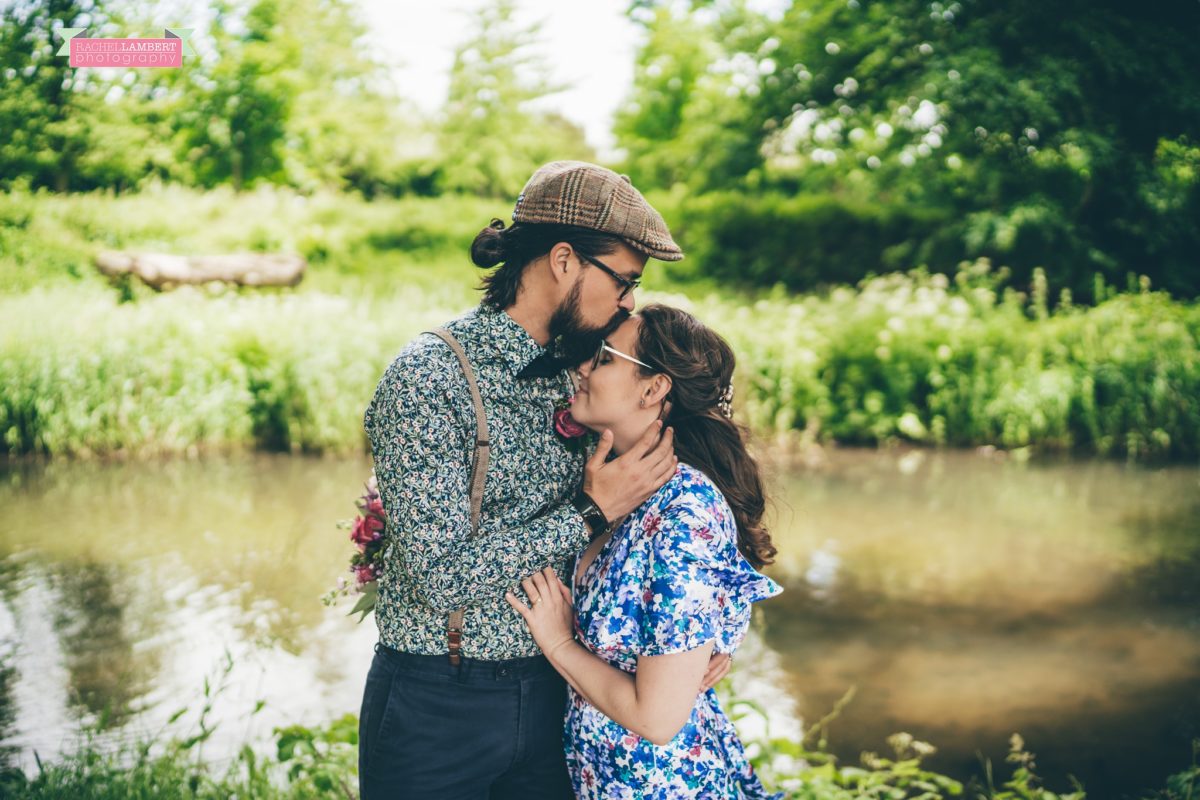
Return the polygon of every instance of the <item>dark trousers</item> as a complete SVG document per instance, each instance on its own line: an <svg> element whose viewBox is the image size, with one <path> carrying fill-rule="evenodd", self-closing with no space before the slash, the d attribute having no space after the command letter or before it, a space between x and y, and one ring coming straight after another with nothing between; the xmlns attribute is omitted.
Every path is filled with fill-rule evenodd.
<svg viewBox="0 0 1200 800"><path fill-rule="evenodd" d="M566 700L566 684L542 656L504 661L482 661L464 658L460 667L451 666L447 657L402 653L378 644L366 683L359 725L359 777L362 800L424 799L449 800L556 800L573 798L563 752L563 729Z"/></svg>

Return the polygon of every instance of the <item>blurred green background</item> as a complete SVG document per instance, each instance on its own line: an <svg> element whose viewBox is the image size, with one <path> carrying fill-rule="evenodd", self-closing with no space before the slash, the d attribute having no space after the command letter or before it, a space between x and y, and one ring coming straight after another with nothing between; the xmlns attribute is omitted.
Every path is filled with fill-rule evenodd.
<svg viewBox="0 0 1200 800"><path fill-rule="evenodd" d="M1200 90L1197 3L847 2L742 3L633 2L626 11L639 32L631 88L613 117L611 167L627 172L663 212L690 258L649 270L648 288L702 309L740 350L741 414L760 433L804 432L811 441L980 445L1151 458L1200 457ZM514 2L487 3L465 18L442 107L430 113L401 94L369 46L364 10L342 0L265 0L215 3L193 11L197 55L179 69L74 70L57 53L61 26L86 27L89 35L157 35L165 7L137 2L8 1L0 37L0 376L0 453L78 454L239 447L314 451L363 449L358 417L374 376L417 327L412 308L443 318L472 304L478 276L465 257L471 237L493 216L505 217L528 174L547 159L597 157L580 126L552 109L562 84ZM106 248L192 254L243 251L300 253L311 269L297 292L181 292L169 301L128 280L110 286L90 264ZM142 357L177 362L202 396L227 395L228 403L157 404L155 397L181 397L178 374L135 366ZM144 335L159 313L205 320L196 336L170 326ZM336 304L297 299L314 293L352 304L351 321ZM327 357L314 361L301 342L310 334Z"/></svg>

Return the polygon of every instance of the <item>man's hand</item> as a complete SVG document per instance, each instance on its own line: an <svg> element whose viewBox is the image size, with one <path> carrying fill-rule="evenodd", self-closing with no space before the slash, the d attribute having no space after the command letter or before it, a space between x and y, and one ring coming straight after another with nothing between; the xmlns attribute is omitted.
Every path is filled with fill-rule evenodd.
<svg viewBox="0 0 1200 800"><path fill-rule="evenodd" d="M709 661L701 686L701 692L705 692L727 676L730 671L732 662L732 656L728 654L718 653L714 652Z"/></svg>
<svg viewBox="0 0 1200 800"><path fill-rule="evenodd" d="M673 429L669 428L660 436L663 423L657 420L628 451L610 462L605 461L612 447L613 437L611 430L604 430L594 453L585 466L583 488L610 521L616 520L633 511L649 498L671 478L678 463L673 450Z"/></svg>

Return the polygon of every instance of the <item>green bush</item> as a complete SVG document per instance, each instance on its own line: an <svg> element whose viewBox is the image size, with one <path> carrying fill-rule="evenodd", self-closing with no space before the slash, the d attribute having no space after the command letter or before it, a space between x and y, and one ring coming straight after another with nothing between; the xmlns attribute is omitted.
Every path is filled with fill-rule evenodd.
<svg viewBox="0 0 1200 800"><path fill-rule="evenodd" d="M946 221L939 213L853 202L826 195L790 197L776 194L753 195L723 191L689 199L668 210L678 217L678 234L689 259L668 267L679 280L700 276L735 285L765 288L779 283L791 291L807 291L835 284L855 284L872 273L877 274L924 263L950 270L961 258L961 252L937 236Z"/></svg>
<svg viewBox="0 0 1200 800"><path fill-rule="evenodd" d="M857 291L840 288L823 297L789 298L781 294L743 305L713 296L694 306L700 317L727 335L739 357L736 407L759 432L803 429L817 439L873 445L897 438L932 445L985 445L1144 458L1194 458L1200 454L1200 305L1176 303L1163 293L1115 294L1093 309L1062 303L1052 315L1047 307L1044 275L1036 273L1033 297L999 288L1004 279L981 262L957 273L954 283L942 275L896 273L864 282Z"/></svg>

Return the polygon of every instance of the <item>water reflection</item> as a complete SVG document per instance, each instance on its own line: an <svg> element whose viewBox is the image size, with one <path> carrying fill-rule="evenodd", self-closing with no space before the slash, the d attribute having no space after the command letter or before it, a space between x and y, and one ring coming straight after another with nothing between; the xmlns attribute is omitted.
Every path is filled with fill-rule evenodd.
<svg viewBox="0 0 1200 800"><path fill-rule="evenodd" d="M787 503L777 528L786 556L782 568L789 591L765 608L767 644L790 655L785 682L802 718L816 720L853 684L860 691L832 728L831 743L840 757L853 763L861 750L880 750L888 733L905 730L940 746L932 765L963 776L978 771L980 754L1002 766L1008 735L1019 730L1039 757L1037 764L1063 788L1072 770L1101 797L1135 791L1190 763L1190 737L1200 735L1200 616L1195 575L1200 558L1200 474L1194 469L1133 470L1107 463L1021 465L980 459L963 454L873 454L845 452L819 471L791 473L780 484Z"/></svg>
<svg viewBox="0 0 1200 800"><path fill-rule="evenodd" d="M7 709L16 720L0 741L21 751L20 761L28 768L34 749L47 758L71 746L68 734L83 722L156 734L173 712L192 705L175 727L194 725L202 686L214 678L227 652L235 662L229 685L217 708L218 731L210 746L215 755L239 745L248 737L266 738L274 725L319 721L356 708L375 635L369 623L359 627L318 602L345 566L349 545L335 530L337 520L353 515L353 496L370 466L365 460L335 462L281 457L252 457L216 461L119 464L58 463L13 467L2 474L0 505L4 510L0 539L0 594L5 598L0 618L1 663L12 672L12 689L0 701L0 718ZM247 724L245 717L259 699L268 701L267 709ZM72 509L71 514L47 515L46 508Z"/></svg>
<svg viewBox="0 0 1200 800"><path fill-rule="evenodd" d="M145 692L159 665L155 652L137 653L134 644L150 639L153 634L152 618L136 616L132 581L124 580L123 569L111 564L60 562L47 577L55 595L54 626L69 676L69 692L72 703L103 719L104 724L120 725L136 710L134 701Z"/></svg>
<svg viewBox="0 0 1200 800"><path fill-rule="evenodd" d="M0 744L0 758L0 771L15 765L18 748L9 743L16 730L17 709L14 700L14 690L18 675L14 662L15 651L18 646L9 608L8 597L10 588L14 583L11 578L15 566L5 562L0 562L0 611Z"/></svg>
<svg viewBox="0 0 1200 800"><path fill-rule="evenodd" d="M1123 516L1118 522L1149 556L1140 565L1132 569L1122 585L1113 587L1114 593L1135 593L1141 602L1155 604L1169 604L1192 610L1191 626L1200 629L1200 509L1200 491L1180 498L1177 504L1157 508L1141 509Z"/></svg>
<svg viewBox="0 0 1200 800"><path fill-rule="evenodd" d="M6 552L32 551L50 562L89 561L118 566L151 582L150 586L130 588L135 598L159 585L177 567L203 584L232 589L240 606L239 631L249 640L266 637L292 653L304 648L305 632L323 619L324 608L313 601L334 578L346 557L346 544L332 533L337 520L354 515L353 495L370 468L368 463L280 457L249 457L242 459L123 464L55 464L11 470L4 503L7 529L0 537L0 547ZM77 511L46 520L45 504Z"/></svg>
<svg viewBox="0 0 1200 800"><path fill-rule="evenodd" d="M1137 470L1110 463L1018 464L959 453L833 451L821 470L772 468L779 502L772 518L781 558L773 573L789 590L764 606L761 629L739 658L737 688L771 704L778 734L823 716L852 684L859 693L829 730L832 749L852 764L861 750L883 750L886 735L903 729L940 747L934 765L964 777L977 769L977 751L992 759L1001 775L1008 734L1020 730L1057 788L1072 769L1102 798L1154 784L1189 762L1188 744L1200 715L1200 469ZM254 456L198 462L21 465L0 471L0 744L27 766L33 750L52 756L80 721L104 715L114 728L157 730L175 710L192 703L227 652L235 664L221 704L213 754L291 722L313 723L356 709L375 634L317 601L343 570L350 547L334 524L354 513L353 500L370 466L367 461ZM262 698L268 708L250 721L245 714Z"/></svg>

